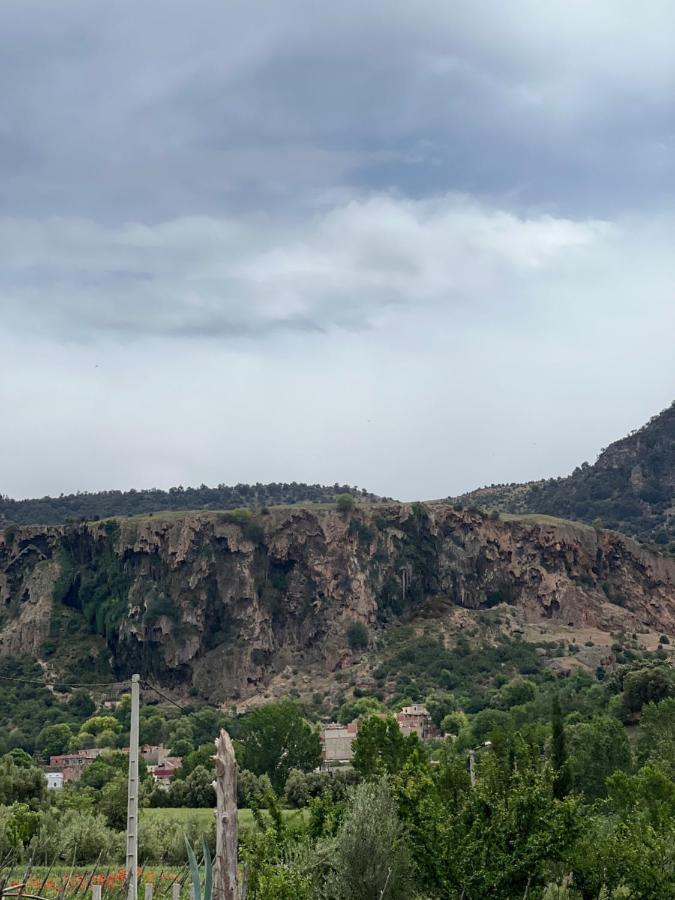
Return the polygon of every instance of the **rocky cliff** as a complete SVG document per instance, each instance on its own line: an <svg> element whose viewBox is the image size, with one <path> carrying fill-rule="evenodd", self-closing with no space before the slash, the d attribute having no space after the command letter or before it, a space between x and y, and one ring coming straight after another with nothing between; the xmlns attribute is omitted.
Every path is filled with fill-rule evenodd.
<svg viewBox="0 0 675 900"><path fill-rule="evenodd" d="M208 513L155 516L68 526L17 527L0 534L0 654L32 654L58 672L123 676L136 669L166 684L191 686L201 694L220 700L249 697L288 665L320 664L329 672L348 664L351 658L345 631L355 619L368 625L372 632L439 602L472 610L503 604L517 607L530 622L558 621L566 625L675 633L675 561L651 553L625 536L580 525L527 518L502 519L441 504L388 505L355 509L352 513L304 508L274 509L264 515Z"/></svg>

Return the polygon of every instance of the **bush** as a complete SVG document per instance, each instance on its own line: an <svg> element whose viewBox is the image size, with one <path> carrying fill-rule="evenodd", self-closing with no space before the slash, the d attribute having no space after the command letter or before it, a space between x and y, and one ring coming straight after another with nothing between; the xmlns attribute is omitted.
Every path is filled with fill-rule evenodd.
<svg viewBox="0 0 675 900"><path fill-rule="evenodd" d="M257 807L263 804L265 796L273 789L269 777L265 774L259 776L247 769L243 769L238 773L237 782L237 795L238 805L240 808ZM299 770L294 769L288 774L290 775Z"/></svg>
<svg viewBox="0 0 675 900"><path fill-rule="evenodd" d="M354 621L348 626L346 634L349 647L353 650L360 650L367 649L369 642L368 630L364 624L358 621Z"/></svg>
<svg viewBox="0 0 675 900"><path fill-rule="evenodd" d="M62 815L53 808L45 814L38 832L31 842L31 852L35 854L36 859L52 860L57 859L78 865L85 865L96 861L100 857L100 861L105 864L122 860L124 851L124 836L109 828L103 815L92 811L68 810Z"/></svg>
<svg viewBox="0 0 675 900"><path fill-rule="evenodd" d="M390 900L408 900L412 895L412 861L405 843L404 831L398 818L395 805L390 795L386 779L360 785L353 791L351 806L335 841L331 855L334 868L327 881L326 897L332 900L378 900L385 896Z"/></svg>
<svg viewBox="0 0 675 900"><path fill-rule="evenodd" d="M328 797L332 803L337 803L345 799L349 787L357 783L359 779L358 774L352 769L305 773L297 769L292 769L286 783L284 799L289 807L298 808L307 806L311 799L318 797Z"/></svg>
<svg viewBox="0 0 675 900"><path fill-rule="evenodd" d="M355 506L355 501L353 496L348 493L341 493L336 496L336 505L339 512L346 513L351 512Z"/></svg>

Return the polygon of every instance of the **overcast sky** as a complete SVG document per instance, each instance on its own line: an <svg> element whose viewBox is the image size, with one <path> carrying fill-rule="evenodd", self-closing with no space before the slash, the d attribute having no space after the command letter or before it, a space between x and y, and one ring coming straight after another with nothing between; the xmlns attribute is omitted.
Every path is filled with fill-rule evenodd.
<svg viewBox="0 0 675 900"><path fill-rule="evenodd" d="M0 21L0 492L18 497L97 489L268 481L347 482L402 499L443 497L487 483L562 475L669 404L675 392L675 53L675 7L671 1L575 0L325 2L318 0L2 0Z"/></svg>

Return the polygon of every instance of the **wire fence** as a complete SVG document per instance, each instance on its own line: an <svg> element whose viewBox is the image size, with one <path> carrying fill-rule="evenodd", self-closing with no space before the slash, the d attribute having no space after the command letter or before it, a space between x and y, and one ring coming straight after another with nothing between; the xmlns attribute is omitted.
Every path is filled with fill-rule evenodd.
<svg viewBox="0 0 675 900"><path fill-rule="evenodd" d="M33 867L32 859L24 868L13 855L0 861L0 900L90 900L123 900L128 896L129 882L125 868L96 865L90 868L83 868L73 865L65 869L55 859L50 866ZM163 898L181 900L191 895L191 886L188 866L172 867L156 867L140 866L137 874L138 896L148 900Z"/></svg>

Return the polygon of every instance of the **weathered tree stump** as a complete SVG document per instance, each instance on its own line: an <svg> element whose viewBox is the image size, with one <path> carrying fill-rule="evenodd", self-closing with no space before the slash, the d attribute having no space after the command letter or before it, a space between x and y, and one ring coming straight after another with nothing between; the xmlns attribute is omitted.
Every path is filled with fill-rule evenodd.
<svg viewBox="0 0 675 900"><path fill-rule="evenodd" d="M238 847L237 794L237 770L234 749L229 734L222 729L215 742L216 746L215 762L216 778L214 784L217 802L216 813L216 848L213 875L213 900L240 900L237 875Z"/></svg>

